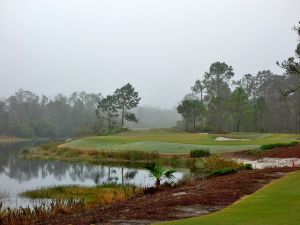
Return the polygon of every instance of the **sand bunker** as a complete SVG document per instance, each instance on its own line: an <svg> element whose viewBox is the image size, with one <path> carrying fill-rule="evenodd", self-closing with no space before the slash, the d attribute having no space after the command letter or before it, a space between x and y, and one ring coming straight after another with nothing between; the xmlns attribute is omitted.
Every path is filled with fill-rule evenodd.
<svg viewBox="0 0 300 225"><path fill-rule="evenodd" d="M222 137L218 137L214 140L219 141L248 141L248 139L237 139Z"/></svg>

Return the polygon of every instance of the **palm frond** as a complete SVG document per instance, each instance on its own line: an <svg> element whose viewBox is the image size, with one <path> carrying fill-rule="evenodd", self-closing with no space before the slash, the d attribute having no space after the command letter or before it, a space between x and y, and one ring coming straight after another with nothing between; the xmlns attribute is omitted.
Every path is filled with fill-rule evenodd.
<svg viewBox="0 0 300 225"><path fill-rule="evenodd" d="M171 180L175 178L174 173L177 171L173 170L168 170L164 172L164 177L166 177L166 178Z"/></svg>

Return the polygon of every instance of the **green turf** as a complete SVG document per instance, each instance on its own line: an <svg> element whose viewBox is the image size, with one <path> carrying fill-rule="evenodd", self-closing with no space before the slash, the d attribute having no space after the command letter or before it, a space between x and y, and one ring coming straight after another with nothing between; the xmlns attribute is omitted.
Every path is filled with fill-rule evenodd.
<svg viewBox="0 0 300 225"><path fill-rule="evenodd" d="M225 209L218 212L203 216L187 219L162 223L162 225L300 225L300 171L297 171L281 179L275 181L258 191L254 194Z"/></svg>
<svg viewBox="0 0 300 225"><path fill-rule="evenodd" d="M249 133L240 132L242 133L218 134L206 134L188 133L172 129L153 129L155 130L149 130L129 131L117 135L105 136L97 136L80 138L64 145L68 147L86 149L119 150L132 150L157 151L163 153L185 153L191 150L204 147L204 148L208 148L213 152L223 152L245 150L258 148L261 144L280 143L288 143L300 137L298 135L290 134L271 134ZM221 137L246 139L248 140L234 141L215 141L216 137Z"/></svg>

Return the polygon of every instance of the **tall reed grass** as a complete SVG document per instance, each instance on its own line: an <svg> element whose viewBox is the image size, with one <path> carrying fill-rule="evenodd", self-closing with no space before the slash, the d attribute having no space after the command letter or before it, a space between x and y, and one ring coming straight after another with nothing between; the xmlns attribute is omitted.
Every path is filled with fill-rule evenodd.
<svg viewBox="0 0 300 225"><path fill-rule="evenodd" d="M221 157L219 156L214 155L209 157L208 157L203 160L203 166L206 171L218 170L226 168L230 168L235 169L237 170L241 168L242 164L233 159Z"/></svg>
<svg viewBox="0 0 300 225"><path fill-rule="evenodd" d="M23 197L27 197L33 199L45 199L62 200L66 200L71 198L74 199L79 200L86 204L87 206L103 204L109 204L115 202L120 202L125 200L131 197L140 192L140 190L133 186L125 186L113 184L106 184L93 187L86 187L70 185L64 186L56 186L44 188L40 188L36 190L28 191L21 194Z"/></svg>
<svg viewBox="0 0 300 225"><path fill-rule="evenodd" d="M0 225L31 225L38 222L42 223L46 220L58 214L65 215L72 213L80 212L84 209L84 205L81 201L77 201L73 199L70 199L65 201L55 201L48 205L43 204L39 206L33 208L25 207L27 208L22 207L15 209L7 208L3 208L2 203L0 203Z"/></svg>

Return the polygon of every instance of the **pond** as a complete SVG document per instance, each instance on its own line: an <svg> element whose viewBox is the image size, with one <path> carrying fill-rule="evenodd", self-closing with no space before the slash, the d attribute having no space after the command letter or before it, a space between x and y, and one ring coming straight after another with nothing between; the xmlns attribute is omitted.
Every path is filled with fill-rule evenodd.
<svg viewBox="0 0 300 225"><path fill-rule="evenodd" d="M146 170L133 168L113 166L95 165L91 164L56 161L26 160L21 158L20 154L22 150L39 145L42 142L24 142L20 143L0 144L0 200L4 207L26 207L30 207L39 204L43 201L32 200L19 196L21 192L34 189L41 187L60 185L77 185L90 186L107 183L130 184L142 187L152 186L155 183ZM182 172L175 172L175 181L181 179L185 173Z"/></svg>

